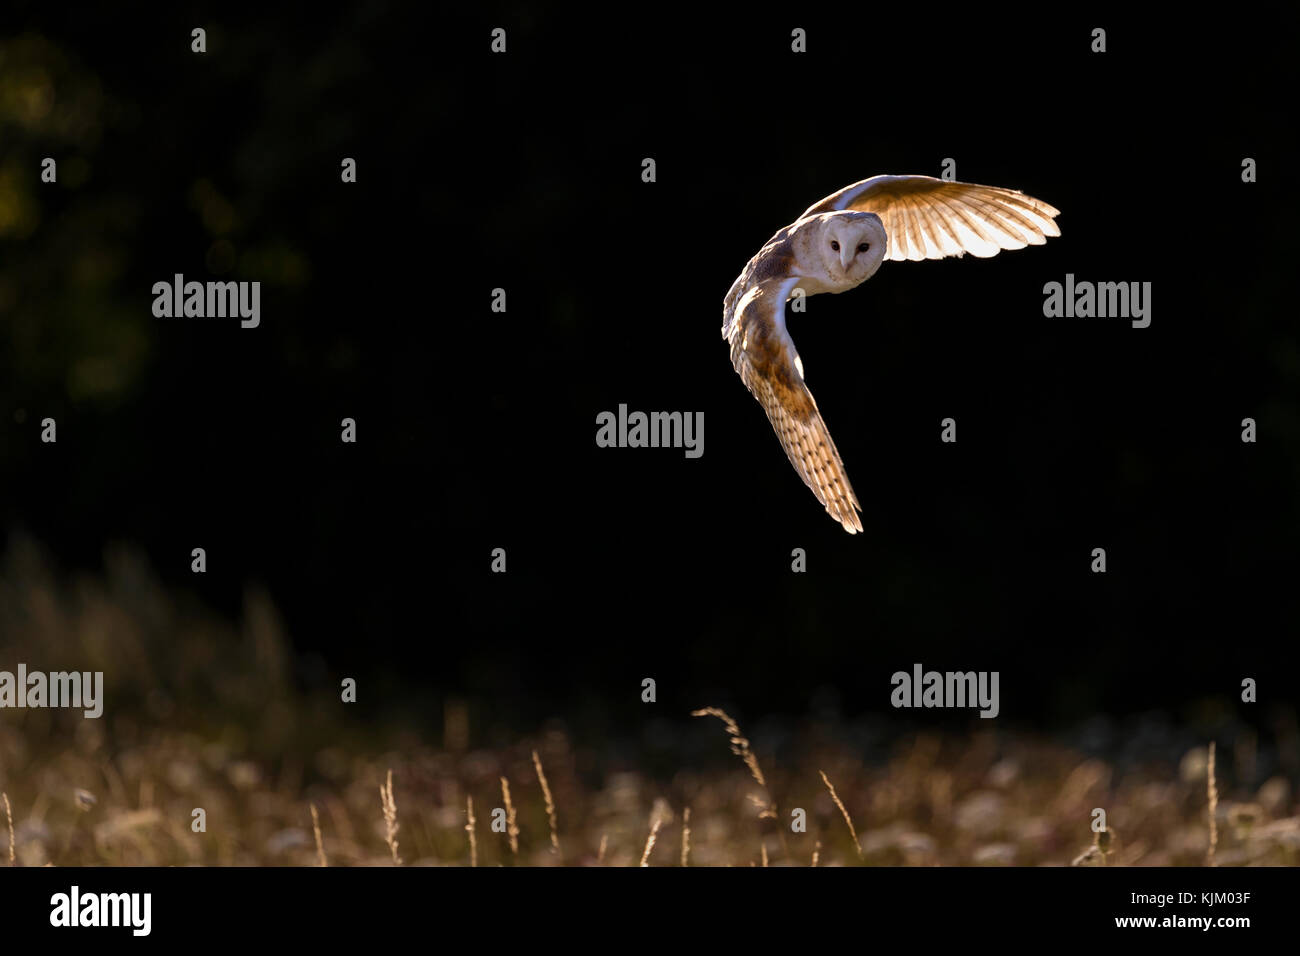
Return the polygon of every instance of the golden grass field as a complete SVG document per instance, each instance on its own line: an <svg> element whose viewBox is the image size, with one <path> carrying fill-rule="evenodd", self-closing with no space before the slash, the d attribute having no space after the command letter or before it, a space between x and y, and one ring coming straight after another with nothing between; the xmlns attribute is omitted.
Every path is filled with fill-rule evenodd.
<svg viewBox="0 0 1300 956"><path fill-rule="evenodd" d="M138 554L120 548L107 553L103 578L61 579L31 541L14 538L0 569L0 670L22 660L47 670L104 670L108 708L100 721L48 710L0 710L0 865L532 865L691 866L992 865L1297 865L1300 861L1300 813L1286 773L1247 791L1232 782L1253 777L1253 741L1214 753L1204 744L1144 765L1098 759L1049 739L984 730L969 735L903 734L870 761L851 728L804 722L773 753L746 738L746 724L713 710L670 717L673 736L690 742L677 755L585 743L580 729L555 723L508 742L472 726L470 708L444 701L441 740L425 740L398 725L373 727L346 720L336 695L305 695L291 686L288 645L269 599L250 591L238 628L164 592ZM1106 809L1108 830L1095 835L1089 827L1094 807ZM806 833L790 829L794 810L804 810ZM206 831L191 829L195 807L205 811Z"/></svg>

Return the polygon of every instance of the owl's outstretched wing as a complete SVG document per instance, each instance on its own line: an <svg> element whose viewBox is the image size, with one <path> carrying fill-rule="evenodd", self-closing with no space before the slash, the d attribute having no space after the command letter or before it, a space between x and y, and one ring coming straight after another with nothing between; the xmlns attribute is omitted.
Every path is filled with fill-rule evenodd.
<svg viewBox="0 0 1300 956"><path fill-rule="evenodd" d="M887 260L929 260L968 253L983 259L999 252L1044 244L1047 238L1061 235L1054 220L1060 210L1016 190L943 180L921 175L881 175L853 184L811 206L802 217L828 212L849 210L875 213L880 217L888 235Z"/></svg>
<svg viewBox="0 0 1300 956"><path fill-rule="evenodd" d="M857 512L862 509L851 487L838 451L804 381L802 364L786 328L784 316L785 304L799 277L772 279L752 286L741 299L723 331L729 343L732 365L763 408L794 468L830 514L851 534L864 530Z"/></svg>

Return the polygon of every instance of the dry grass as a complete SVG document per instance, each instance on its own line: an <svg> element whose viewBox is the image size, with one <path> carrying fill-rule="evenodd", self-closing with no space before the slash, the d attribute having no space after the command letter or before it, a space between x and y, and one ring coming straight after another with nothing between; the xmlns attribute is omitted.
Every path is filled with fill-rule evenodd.
<svg viewBox="0 0 1300 956"><path fill-rule="evenodd" d="M732 752L740 757L763 792L761 796L753 794L749 795L750 802L756 807L760 821L770 821L780 843L785 858L790 859L790 851L784 828L781 824L777 804L748 739L742 734L736 721L721 708L707 707L692 711L692 717L712 716L722 721L729 738ZM762 866L768 866L766 834L762 834L760 845Z"/></svg>
<svg viewBox="0 0 1300 956"><path fill-rule="evenodd" d="M323 839L320 827L318 812L315 804L311 804L310 807L313 825L313 830L320 867L324 868L328 866L323 844Z"/></svg>
<svg viewBox="0 0 1300 956"><path fill-rule="evenodd" d="M692 711L692 717L712 716L721 720L728 735L733 753L741 757L754 779L763 789L767 801L758 803L761 817L778 819L777 808L757 759L752 750L748 739L743 736L736 721L723 710L712 706Z"/></svg>
<svg viewBox="0 0 1300 956"><path fill-rule="evenodd" d="M683 868L689 866L690 838L690 820L691 810L689 806L683 810L683 824L681 842L680 863Z"/></svg>
<svg viewBox="0 0 1300 956"><path fill-rule="evenodd" d="M682 866L1068 865L1087 846L1085 865L1193 866L1300 865L1300 810L1296 799L1297 735L1262 724L1247 746L1222 726L1211 772L1203 728L1164 723L1162 733L1176 742L1155 756L1084 751L1054 738L990 731L979 721L972 733L881 730L881 723L775 723L750 741L727 712L713 707L695 713L720 719L747 771L739 774L708 729L685 713L674 715L674 752L649 761L634 739L614 750L561 726L488 748L462 713L438 747L424 744L405 727L352 722L333 694L304 694L293 687L291 654L270 603L250 591L240 627L230 627L169 597L138 560L110 552L104 577L62 584L20 547L0 558L0 627L9 661L40 661L44 669L104 670L108 710L100 721L48 710L7 711L0 725L0 789L12 865L465 866L468 810L499 793L507 810L508 840L475 840L468 862L484 866L635 866L661 852L673 808L680 808ZM809 832L795 834L775 815L776 793L782 806L805 807ZM1104 835L1090 833L1091 810L1105 806L1110 823ZM207 809L207 832L189 828L195 807ZM394 788L399 779L404 789L400 836ZM564 856L559 855L558 812L566 818ZM755 803L766 829L755 847ZM540 787L508 787L534 773ZM1115 739L1137 737L1136 727L1119 726Z"/></svg>
<svg viewBox="0 0 1300 956"><path fill-rule="evenodd" d="M642 855L640 862L640 867L648 867L650 857L656 843L658 833L663 821L661 816L656 812L652 811L652 815L649 832Z"/></svg>
<svg viewBox="0 0 1300 956"><path fill-rule="evenodd" d="M439 750L344 754L329 749L311 757L315 779L306 786L289 786L284 768L202 746L194 738L162 736L145 747L82 755L66 751L27 757L6 782L12 810L17 865L322 865L328 848L328 865L556 865L552 820L558 774L570 799L568 818L584 823L566 834L567 864L653 866L669 817L648 814L665 793L681 811L680 863L691 866L775 865L1067 865L1085 836L1093 838L1081 865L1202 865L1206 858L1205 779L1186 781L1154 769L1125 772L1056 745L1015 738L984 740L949 739L932 748L930 737L901 738L893 758L878 766L861 764L834 789L842 810L821 780L816 764L849 767L853 748L811 751L767 778L808 811L808 834L790 834L791 857L780 856L769 843L754 844L751 780L722 769L684 767L664 782L621 770L589 788L577 783L575 756L546 769L552 809L538 789L528 801L511 792L518 823L517 851L506 840L476 843L466 860L467 821L485 773L495 791L501 777L534 769L531 746L453 756ZM1300 818L1290 789L1279 776L1252 790L1233 794L1216 766L1216 786L1229 823L1218 828L1215 858L1217 865L1300 865ZM1127 841L1089 832L1089 811L1099 804L1124 825ZM400 829L387 771L421 796L404 803ZM189 809L200 804L209 809L209 833L189 832ZM80 783L101 790L92 809L78 810L73 793ZM867 807L871 825L853 837L843 814ZM18 734L0 730L0 748L9 774ZM154 777L153 807L142 808L136 799L143 781ZM934 778L950 777L948 809L935 800ZM373 813L375 786L382 790L386 815ZM120 784L108 783L108 765L114 765Z"/></svg>
<svg viewBox="0 0 1300 956"><path fill-rule="evenodd" d="M470 864L471 868L476 868L478 864L478 854L476 834L475 830L476 822L474 814L472 796L467 796L466 800L467 812L467 821L465 828L468 834L470 853Z"/></svg>
<svg viewBox="0 0 1300 956"><path fill-rule="evenodd" d="M834 787L826 775L824 771L818 771L834 803L840 811L849 830L859 858L863 855L855 826L847 809L837 794Z"/></svg>
<svg viewBox="0 0 1300 956"><path fill-rule="evenodd" d="M7 793L2 793L3 798L8 829L8 861L10 866L13 866L15 862L15 847L16 843L15 839L11 805Z"/></svg>
<svg viewBox="0 0 1300 956"><path fill-rule="evenodd" d="M507 835L512 857L517 859L518 853L518 841L519 831L517 823L517 814L512 801L508 782L506 777L502 776L500 780L507 820Z"/></svg>
<svg viewBox="0 0 1300 956"><path fill-rule="evenodd" d="M1207 865L1215 866L1215 856L1218 840L1217 822L1218 794L1216 776L1216 743L1212 740L1208 745L1207 768L1207 792L1209 832L1209 842L1207 854Z"/></svg>
<svg viewBox="0 0 1300 956"><path fill-rule="evenodd" d="M392 771L390 767L387 774L386 786L381 784L380 790L381 802L385 827L385 841L391 854L392 860L395 865L402 865L402 860L398 852L399 844L396 837L399 827L397 812L392 785Z"/></svg>
<svg viewBox="0 0 1300 956"><path fill-rule="evenodd" d="M540 784L542 793L544 797L547 816L550 828L551 842L555 855L560 856L560 846L558 832L558 824L555 804L551 792L540 757L536 749L533 749L532 756L536 773Z"/></svg>

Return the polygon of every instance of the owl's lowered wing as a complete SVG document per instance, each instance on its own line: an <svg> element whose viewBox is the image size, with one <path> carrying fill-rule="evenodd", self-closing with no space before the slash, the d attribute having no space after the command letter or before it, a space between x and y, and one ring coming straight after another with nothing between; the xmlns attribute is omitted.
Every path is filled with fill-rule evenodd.
<svg viewBox="0 0 1300 956"><path fill-rule="evenodd" d="M985 259L1001 251L1045 244L1046 238L1061 235L1054 220L1060 210L1016 190L943 180L918 175L881 175L853 184L811 206L802 217L833 211L862 211L878 214L888 234L888 261L935 259L967 253Z"/></svg>
<svg viewBox="0 0 1300 956"><path fill-rule="evenodd" d="M864 530L857 512L861 508L850 485L839 454L804 379L802 365L784 322L785 301L800 278L785 277L762 282L751 287L736 306L733 318L724 329L734 367L763 408L793 466L830 515L851 534Z"/></svg>

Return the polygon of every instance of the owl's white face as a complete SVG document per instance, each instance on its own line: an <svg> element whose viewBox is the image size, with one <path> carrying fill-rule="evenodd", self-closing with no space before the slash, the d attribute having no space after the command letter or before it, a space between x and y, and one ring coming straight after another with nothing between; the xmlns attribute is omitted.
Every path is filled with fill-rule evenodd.
<svg viewBox="0 0 1300 956"><path fill-rule="evenodd" d="M887 235L880 218L872 213L850 212L839 212L825 215L819 243L820 258L832 282L851 288L871 277L883 262L886 253Z"/></svg>

